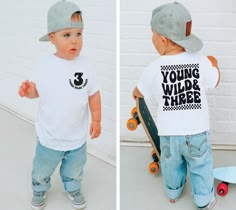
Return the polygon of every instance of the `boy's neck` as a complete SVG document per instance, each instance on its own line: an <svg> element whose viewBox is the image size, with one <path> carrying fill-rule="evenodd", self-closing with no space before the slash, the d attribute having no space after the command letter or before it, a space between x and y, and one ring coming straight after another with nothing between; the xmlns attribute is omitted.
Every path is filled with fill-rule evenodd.
<svg viewBox="0 0 236 210"><path fill-rule="evenodd" d="M79 55L76 56L70 59L70 58L65 57L61 56L56 52L55 54L54 52L54 56L58 58L63 60L72 61L76 59Z"/></svg>
<svg viewBox="0 0 236 210"><path fill-rule="evenodd" d="M175 55L180 54L186 51L185 49L179 46L176 46L172 48L167 49L169 48L167 48L163 54L164 55Z"/></svg>

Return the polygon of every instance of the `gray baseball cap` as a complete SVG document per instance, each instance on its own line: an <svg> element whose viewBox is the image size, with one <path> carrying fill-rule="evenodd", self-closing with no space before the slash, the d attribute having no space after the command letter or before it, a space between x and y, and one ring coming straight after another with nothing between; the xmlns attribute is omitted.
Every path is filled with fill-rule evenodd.
<svg viewBox="0 0 236 210"><path fill-rule="evenodd" d="M40 38L39 40L42 41L49 41L49 37L48 34L68 28L83 28L83 22L72 22L71 19L72 15L77 12L80 12L81 14L81 11L77 5L71 2L68 2L64 0L58 2L50 7L48 11L47 20L47 26L48 30L47 34Z"/></svg>
<svg viewBox="0 0 236 210"><path fill-rule="evenodd" d="M183 47L187 50L194 52L198 51L202 48L203 44L203 42L197 37L191 33L192 21L191 16L187 9L181 4L177 2L166 4L165 4L154 9L152 12L151 26L153 30L164 36L168 38L179 45Z"/></svg>

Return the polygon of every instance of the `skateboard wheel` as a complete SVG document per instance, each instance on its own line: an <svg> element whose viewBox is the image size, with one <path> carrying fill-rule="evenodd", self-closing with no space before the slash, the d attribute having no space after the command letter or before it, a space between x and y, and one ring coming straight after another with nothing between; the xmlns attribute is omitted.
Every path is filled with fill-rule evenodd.
<svg viewBox="0 0 236 210"><path fill-rule="evenodd" d="M219 184L217 188L217 191L218 195L223 196L225 196L227 194L228 190L228 185L227 184L222 182L222 183Z"/></svg>
<svg viewBox="0 0 236 210"><path fill-rule="evenodd" d="M137 120L133 118L130 118L127 122L127 128L131 131L133 131L137 128L138 124Z"/></svg>
<svg viewBox="0 0 236 210"><path fill-rule="evenodd" d="M153 162L149 164L149 172L152 174L157 174L159 170L159 166L157 162Z"/></svg>
<svg viewBox="0 0 236 210"><path fill-rule="evenodd" d="M137 113L137 107L134 107L131 111L131 116L132 116L136 115L134 114Z"/></svg>

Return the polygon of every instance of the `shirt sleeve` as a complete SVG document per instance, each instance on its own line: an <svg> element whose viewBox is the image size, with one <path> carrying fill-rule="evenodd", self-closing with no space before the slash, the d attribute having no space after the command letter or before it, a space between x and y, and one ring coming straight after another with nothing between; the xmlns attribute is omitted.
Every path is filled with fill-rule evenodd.
<svg viewBox="0 0 236 210"><path fill-rule="evenodd" d="M88 86L88 95L90 96L94 95L98 90L99 92L100 86L100 85L97 78L96 72L93 67L89 65L89 71Z"/></svg>
<svg viewBox="0 0 236 210"><path fill-rule="evenodd" d="M141 92L143 96L148 98L150 97L157 96L158 94L158 90L159 88L157 87L158 83L158 75L157 73L158 69L152 64L149 65L149 66L145 68L143 72L141 77L137 83L137 87L140 92Z"/></svg>
<svg viewBox="0 0 236 210"><path fill-rule="evenodd" d="M37 76L38 72L37 69L35 67L32 69L32 73L30 77L30 81L35 82L33 83L37 83L38 74Z"/></svg>

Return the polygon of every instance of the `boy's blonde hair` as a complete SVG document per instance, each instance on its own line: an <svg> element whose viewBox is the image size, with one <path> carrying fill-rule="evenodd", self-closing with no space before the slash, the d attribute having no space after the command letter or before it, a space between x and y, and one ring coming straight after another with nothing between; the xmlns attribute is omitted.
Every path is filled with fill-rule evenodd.
<svg viewBox="0 0 236 210"><path fill-rule="evenodd" d="M76 22L83 22L82 19L82 12L77 12L73 13L71 17L71 21Z"/></svg>

